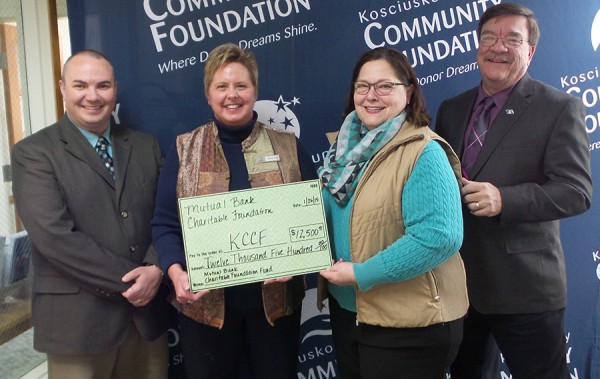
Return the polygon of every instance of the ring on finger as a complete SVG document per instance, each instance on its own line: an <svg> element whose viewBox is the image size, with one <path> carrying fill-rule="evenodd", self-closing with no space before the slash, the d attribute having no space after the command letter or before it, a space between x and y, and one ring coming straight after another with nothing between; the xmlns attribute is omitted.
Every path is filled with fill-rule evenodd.
<svg viewBox="0 0 600 379"><path fill-rule="evenodd" d="M475 202L477 203L475 204L477 209L481 208L480 207L480 206L479 202Z"/></svg>

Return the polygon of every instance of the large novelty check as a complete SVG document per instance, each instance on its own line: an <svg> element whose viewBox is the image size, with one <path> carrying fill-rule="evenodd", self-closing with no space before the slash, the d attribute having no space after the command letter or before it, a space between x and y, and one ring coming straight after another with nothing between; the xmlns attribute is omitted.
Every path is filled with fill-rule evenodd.
<svg viewBox="0 0 600 379"><path fill-rule="evenodd" d="M179 210L188 272L192 291L230 286L320 271L331 265L331 253L319 180L302 182L179 199Z"/></svg>

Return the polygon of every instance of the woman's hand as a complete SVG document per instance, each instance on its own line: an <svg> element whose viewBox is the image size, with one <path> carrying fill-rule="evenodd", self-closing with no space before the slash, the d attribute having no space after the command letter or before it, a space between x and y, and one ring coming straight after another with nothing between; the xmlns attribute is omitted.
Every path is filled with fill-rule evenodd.
<svg viewBox="0 0 600 379"><path fill-rule="evenodd" d="M320 275L332 283L339 286L356 285L356 279L354 273L353 267L353 263L340 260L332 266L326 270L320 272Z"/></svg>
<svg viewBox="0 0 600 379"><path fill-rule="evenodd" d="M268 279L263 282L265 285L278 282L287 282L293 279L293 276L289 276L285 277L282 277L274 279Z"/></svg>
<svg viewBox="0 0 600 379"><path fill-rule="evenodd" d="M210 291L208 290L202 290L195 293L191 292L189 284L188 272L184 271L180 264L172 264L168 270L168 274L174 286L176 295L176 301L182 304L188 303L189 304L199 300L204 295Z"/></svg>

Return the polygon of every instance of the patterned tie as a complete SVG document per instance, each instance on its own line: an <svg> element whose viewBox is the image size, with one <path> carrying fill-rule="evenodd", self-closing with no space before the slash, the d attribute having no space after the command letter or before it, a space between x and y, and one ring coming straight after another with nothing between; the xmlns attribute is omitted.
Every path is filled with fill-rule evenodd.
<svg viewBox="0 0 600 379"><path fill-rule="evenodd" d="M109 143L106 137L100 136L95 147L97 152L103 161L105 166L114 179L115 177L115 172L114 168L113 161L108 151L108 147Z"/></svg>
<svg viewBox="0 0 600 379"><path fill-rule="evenodd" d="M485 97L481 102L479 107L480 111L478 115L475 116L475 120L468 136L463 153L462 160L462 164L463 176L468 178L468 174L474 165L477 157L484 143L487 132L489 127L491 110L495 105L492 97Z"/></svg>

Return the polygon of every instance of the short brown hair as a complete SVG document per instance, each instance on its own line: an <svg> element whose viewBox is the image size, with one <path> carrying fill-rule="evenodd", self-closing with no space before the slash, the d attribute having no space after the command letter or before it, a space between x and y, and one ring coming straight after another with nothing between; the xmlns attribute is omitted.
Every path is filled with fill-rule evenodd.
<svg viewBox="0 0 600 379"><path fill-rule="evenodd" d="M98 51L91 49L84 49L72 54L64 63L61 75L61 80L64 81L65 79L65 72L68 68L68 66L72 58L82 55L92 57L97 59L104 60L108 63L111 68L113 72L113 77L115 76L114 72L114 68L109 59L105 55Z"/></svg>
<svg viewBox="0 0 600 379"><path fill-rule="evenodd" d="M345 116L355 110L354 97L354 84L360 73L361 68L370 61L383 60L390 64L398 78L404 83L408 85L412 85L414 89L411 97L409 103L406 108L407 112L407 120L418 126L428 126L431 121L431 117L427 113L425 103L425 99L414 70L404 54L397 50L391 48L379 47L363 54L359 59L354 68L346 105Z"/></svg>
<svg viewBox="0 0 600 379"><path fill-rule="evenodd" d="M206 62L204 72L204 90L206 95L216 72L218 70L225 64L235 62L242 64L249 72L251 81L255 89L256 93L258 93L258 66L252 51L243 49L232 43L226 43L217 47L211 51Z"/></svg>
<svg viewBox="0 0 600 379"><path fill-rule="evenodd" d="M478 36L480 36L483 25L491 19L507 15L514 15L526 17L528 28L528 43L532 46L536 46L540 37L540 30L536 19L534 15L533 11L522 5L517 3L502 3L493 6L487 9L479 20L478 31L477 29Z"/></svg>

